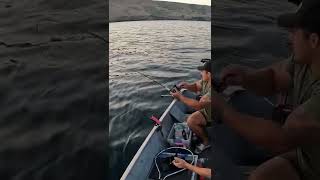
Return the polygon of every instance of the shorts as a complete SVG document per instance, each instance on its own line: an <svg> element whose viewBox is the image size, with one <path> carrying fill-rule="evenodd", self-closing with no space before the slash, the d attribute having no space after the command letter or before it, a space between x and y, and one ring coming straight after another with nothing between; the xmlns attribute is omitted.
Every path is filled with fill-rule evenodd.
<svg viewBox="0 0 320 180"><path fill-rule="evenodd" d="M212 121L208 115L205 111L205 109L202 109L198 111L202 114L206 121L206 126L211 126L212 124L212 122L210 121Z"/></svg>

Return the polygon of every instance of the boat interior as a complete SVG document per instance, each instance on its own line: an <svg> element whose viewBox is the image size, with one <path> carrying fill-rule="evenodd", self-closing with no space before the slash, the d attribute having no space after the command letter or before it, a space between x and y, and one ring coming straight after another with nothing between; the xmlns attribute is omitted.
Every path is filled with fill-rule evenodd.
<svg viewBox="0 0 320 180"><path fill-rule="evenodd" d="M231 128L226 125L219 120L214 119L212 125L206 128L210 141L211 147L196 156L197 160L201 159L204 160L202 165L212 169L213 180L222 180L231 179L235 180L245 179L254 168L261 163L271 157L269 153L260 147L254 145L244 139ZM187 117L194 111L185 105L177 100L174 100L160 118L161 125L155 125L129 165L122 179L157 179L154 161L155 155L162 150L170 147L167 138L174 123L186 121ZM228 101L234 108L243 113L268 119L272 116L273 107L270 103L272 99L268 102L265 98L259 97L244 90L238 90L230 94ZM195 180L200 178L190 171L187 170L166 178L168 180L191 179ZM182 91L184 95L192 98L196 98L195 94L188 91ZM190 150L194 150L192 146L191 146Z"/></svg>

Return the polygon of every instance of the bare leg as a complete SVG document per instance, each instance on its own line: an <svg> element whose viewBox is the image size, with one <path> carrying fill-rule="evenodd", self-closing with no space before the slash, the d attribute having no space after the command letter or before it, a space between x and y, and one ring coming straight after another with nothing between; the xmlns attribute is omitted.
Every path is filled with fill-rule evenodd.
<svg viewBox="0 0 320 180"><path fill-rule="evenodd" d="M198 111L197 111L193 113L188 117L187 122L188 125L195 134L202 140L204 145L208 145L209 144L208 137L205 131L204 126L206 125L206 121L203 115Z"/></svg>
<svg viewBox="0 0 320 180"><path fill-rule="evenodd" d="M258 167L257 168L257 169L253 171L249 178L249 180L300 180L299 174L296 169L295 167L294 160L295 156L290 152L291 153L283 154L285 155L275 157L267 161Z"/></svg>

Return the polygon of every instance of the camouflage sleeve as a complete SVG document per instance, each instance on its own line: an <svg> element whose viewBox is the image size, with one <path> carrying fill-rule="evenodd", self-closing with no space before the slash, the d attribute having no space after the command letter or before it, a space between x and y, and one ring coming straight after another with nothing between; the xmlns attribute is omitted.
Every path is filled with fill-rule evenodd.
<svg viewBox="0 0 320 180"><path fill-rule="evenodd" d="M198 81L201 86L203 85L203 80L202 79Z"/></svg>
<svg viewBox="0 0 320 180"><path fill-rule="evenodd" d="M211 97L211 93L212 89L210 87L210 89L206 94L206 96Z"/></svg>
<svg viewBox="0 0 320 180"><path fill-rule="evenodd" d="M210 101L211 103L211 90L209 90L206 94L202 96L201 100L204 101Z"/></svg>

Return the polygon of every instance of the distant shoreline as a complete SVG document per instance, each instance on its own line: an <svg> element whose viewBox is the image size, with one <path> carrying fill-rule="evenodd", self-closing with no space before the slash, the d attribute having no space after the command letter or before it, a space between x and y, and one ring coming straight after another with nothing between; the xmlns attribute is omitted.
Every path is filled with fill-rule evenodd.
<svg viewBox="0 0 320 180"><path fill-rule="evenodd" d="M137 21L160 20L174 20L205 21L211 21L211 8L210 6L190 4L186 4L173 2L160 1L138 0L142 2L146 1L147 3L139 5L132 3L125 4L122 2L118 2L114 0L109 6L115 8L110 8L108 22L116 22Z"/></svg>

